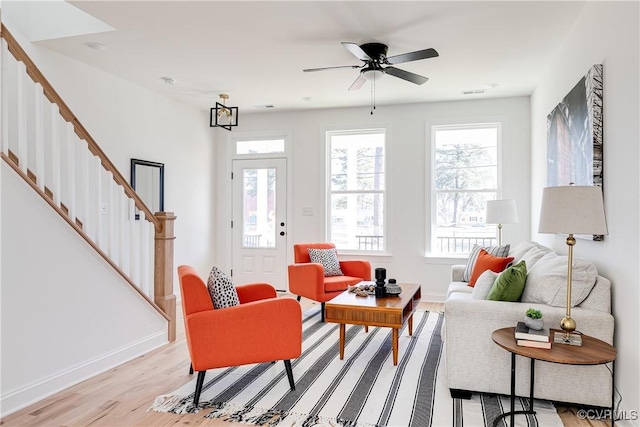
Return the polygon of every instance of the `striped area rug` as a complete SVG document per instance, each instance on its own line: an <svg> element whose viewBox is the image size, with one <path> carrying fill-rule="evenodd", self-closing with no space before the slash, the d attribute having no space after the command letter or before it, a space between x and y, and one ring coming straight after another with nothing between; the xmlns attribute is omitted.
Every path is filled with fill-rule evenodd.
<svg viewBox="0 0 640 427"><path fill-rule="evenodd" d="M176 391L156 398L150 410L180 414L200 412L207 418L219 418L229 421L256 425L299 426L418 426L492 426L496 416L509 408L509 399L504 396L477 394L470 400L452 399L446 386L441 355L442 351L441 330L444 315L436 312L415 312L414 317L414 334L410 337L405 327L400 333L398 366L392 366L391 329L371 327L366 334L362 326L347 326L344 361L338 357L338 324L320 323L319 305L303 312L303 354L292 362L296 391L290 391L283 363L266 363L211 370L207 372L199 405L197 409L192 405L195 386L195 378ZM517 426L563 426L554 408L549 402L535 401L537 416L516 416Z"/></svg>

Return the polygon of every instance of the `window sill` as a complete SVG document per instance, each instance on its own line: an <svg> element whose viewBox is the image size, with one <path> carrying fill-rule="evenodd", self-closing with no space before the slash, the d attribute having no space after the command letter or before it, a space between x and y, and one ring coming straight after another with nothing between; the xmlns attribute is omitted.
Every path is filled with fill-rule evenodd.
<svg viewBox="0 0 640 427"><path fill-rule="evenodd" d="M385 257L389 258L393 257L391 253L381 252L347 252L341 251L338 252L339 258L344 258L345 260L352 259L357 259L373 257L374 258L385 258Z"/></svg>
<svg viewBox="0 0 640 427"><path fill-rule="evenodd" d="M424 257L424 263L427 264L453 265L456 264L465 264L468 258L468 254L454 255L446 255L426 254Z"/></svg>

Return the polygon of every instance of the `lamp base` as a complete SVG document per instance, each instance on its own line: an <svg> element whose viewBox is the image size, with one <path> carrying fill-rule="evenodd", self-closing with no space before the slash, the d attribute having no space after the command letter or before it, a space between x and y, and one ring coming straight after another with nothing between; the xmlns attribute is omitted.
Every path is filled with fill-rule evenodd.
<svg viewBox="0 0 640 427"><path fill-rule="evenodd" d="M560 344L564 344L578 346L582 346L582 339L581 334L577 333L566 332L557 330L553 331L553 343Z"/></svg>

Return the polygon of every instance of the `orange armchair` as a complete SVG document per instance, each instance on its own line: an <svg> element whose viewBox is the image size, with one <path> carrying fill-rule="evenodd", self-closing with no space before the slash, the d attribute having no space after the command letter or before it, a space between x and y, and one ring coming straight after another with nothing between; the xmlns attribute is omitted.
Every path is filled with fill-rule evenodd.
<svg viewBox="0 0 640 427"><path fill-rule="evenodd" d="M321 264L311 263L308 248L323 249L335 248L334 243L303 243L294 245L294 264L288 266L289 289L291 293L296 294L299 302L302 296L322 303L321 319L324 323L324 306L326 302L346 290L348 286L364 281L371 281L371 266L369 262L364 260L356 260L340 261L340 267L344 275L325 277L323 268Z"/></svg>
<svg viewBox="0 0 640 427"><path fill-rule="evenodd" d="M262 283L236 286L240 305L215 310L206 285L191 266L181 265L178 270L182 299L186 337L193 371L198 373L193 405L198 406L206 371L215 368L283 360L291 389L295 391L295 386L290 359L299 357L302 349L302 318L300 304L291 298L276 298L276 291L270 284Z"/></svg>

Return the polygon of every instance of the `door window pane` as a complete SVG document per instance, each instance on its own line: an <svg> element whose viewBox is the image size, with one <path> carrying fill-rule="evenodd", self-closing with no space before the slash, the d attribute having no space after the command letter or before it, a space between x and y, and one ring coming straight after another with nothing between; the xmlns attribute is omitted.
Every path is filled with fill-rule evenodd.
<svg viewBox="0 0 640 427"><path fill-rule="evenodd" d="M275 203L275 196L276 168L265 168L263 169L244 169L243 174L243 247L274 248L276 232L275 221L276 208Z"/></svg>

